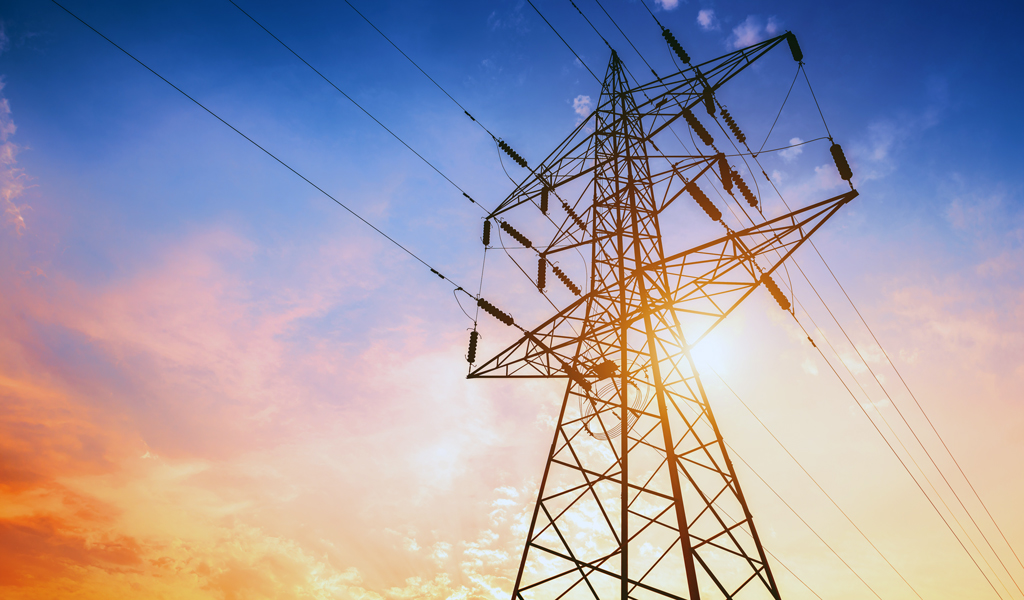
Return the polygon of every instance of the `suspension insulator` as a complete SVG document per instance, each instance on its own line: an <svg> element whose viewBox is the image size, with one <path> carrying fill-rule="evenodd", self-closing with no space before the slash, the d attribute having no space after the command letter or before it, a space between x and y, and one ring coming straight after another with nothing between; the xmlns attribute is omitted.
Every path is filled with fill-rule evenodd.
<svg viewBox="0 0 1024 600"><path fill-rule="evenodd" d="M491 226L491 222L489 220L485 220L483 227L483 236L482 240L485 247L490 245Z"/></svg>
<svg viewBox="0 0 1024 600"><path fill-rule="evenodd" d="M512 317L498 309L492 304L480 297L477 302L478 306L483 310L508 326L513 325L514 321Z"/></svg>
<svg viewBox="0 0 1024 600"><path fill-rule="evenodd" d="M574 284L562 270L557 265L552 265L552 271L565 286L577 296L581 294L580 288Z"/></svg>
<svg viewBox="0 0 1024 600"><path fill-rule="evenodd" d="M524 159L509 146L505 141L499 140L498 144L500 148L504 151L516 162L522 167L526 168L528 166L526 160Z"/></svg>
<svg viewBox="0 0 1024 600"><path fill-rule="evenodd" d="M715 116L716 108L712 89L710 86L706 86L702 95L703 100L705 107L707 111L710 116Z"/></svg>
<svg viewBox="0 0 1024 600"><path fill-rule="evenodd" d="M801 49L797 41L796 36L792 32L788 32L786 36L788 44L792 54L794 61L799 62L803 61L803 54Z"/></svg>
<svg viewBox="0 0 1024 600"><path fill-rule="evenodd" d="M848 181L852 180L852 171L840 145L836 143L833 143L830 150L838 170L841 178Z"/></svg>
<svg viewBox="0 0 1024 600"><path fill-rule="evenodd" d="M729 112L723 108L722 111L722 116L735 137L740 144L745 144L746 138Z"/></svg>
<svg viewBox="0 0 1024 600"><path fill-rule="evenodd" d="M577 369L565 363L560 361L562 369L572 381L581 387L589 391L591 390L591 385Z"/></svg>
<svg viewBox="0 0 1024 600"><path fill-rule="evenodd" d="M585 232L587 229L586 225L584 222L571 207L564 201L561 202L563 208L566 212L572 219L576 223L579 228Z"/></svg>
<svg viewBox="0 0 1024 600"><path fill-rule="evenodd" d="M704 144L710 146L713 144L713 138L692 112L689 108L683 108L683 115L688 124L691 128L701 139Z"/></svg>
<svg viewBox="0 0 1024 600"><path fill-rule="evenodd" d="M538 265L537 286L539 291L543 292L546 286L546 266L547 262L545 257L541 256L538 261Z"/></svg>
<svg viewBox="0 0 1024 600"><path fill-rule="evenodd" d="M733 169L732 174L733 180L750 206L756 208L758 204L758 201L738 172Z"/></svg>
<svg viewBox="0 0 1024 600"><path fill-rule="evenodd" d="M683 63L689 63L691 59L668 28L663 28L661 33L670 47Z"/></svg>
<svg viewBox="0 0 1024 600"><path fill-rule="evenodd" d="M471 364L475 364L479 334L476 330L472 330L470 335L469 346L468 350L467 361Z"/></svg>
<svg viewBox="0 0 1024 600"><path fill-rule="evenodd" d="M508 234L527 248L532 248L532 242L505 221L500 221L500 227L508 233Z"/></svg>
<svg viewBox="0 0 1024 600"><path fill-rule="evenodd" d="M732 170L724 155L719 158L719 164L720 174L724 189L728 192L732 191L733 185Z"/></svg>
<svg viewBox="0 0 1024 600"><path fill-rule="evenodd" d="M789 311L791 306L790 302L774 280L772 279L768 273L763 273L760 280L768 290L783 310Z"/></svg>
<svg viewBox="0 0 1024 600"><path fill-rule="evenodd" d="M549 199L549 190L547 187L543 187L541 192L540 201L540 209L542 213L546 215L548 211Z"/></svg>
<svg viewBox="0 0 1024 600"><path fill-rule="evenodd" d="M709 217L716 221L721 220L722 215L719 210L699 187L698 187L695 182L691 182L686 185L686 189L702 209L707 213Z"/></svg>

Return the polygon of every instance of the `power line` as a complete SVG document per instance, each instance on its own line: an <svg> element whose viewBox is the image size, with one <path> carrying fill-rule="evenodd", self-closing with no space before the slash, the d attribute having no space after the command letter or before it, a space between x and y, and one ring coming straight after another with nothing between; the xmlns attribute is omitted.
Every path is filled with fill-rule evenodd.
<svg viewBox="0 0 1024 600"><path fill-rule="evenodd" d="M613 50L609 43L577 5L576 5L574 0L569 0L572 5L577 11L584 19L592 29L610 50Z"/></svg>
<svg viewBox="0 0 1024 600"><path fill-rule="evenodd" d="M807 470L803 465L750 407L713 367L710 367L712 371L725 386L747 411L777 443L783 450L847 520L889 566L910 588L919 599L923 597L861 529Z"/></svg>
<svg viewBox="0 0 1024 600"><path fill-rule="evenodd" d="M794 262L794 264L815 293L834 321L846 337L848 342L853 346L858 356L865 365L886 396L893 405L899 415L911 432L918 444L924 451L933 465L939 473L948 488L953 494L964 511L965 511L977 530L982 536L989 548L995 555L999 563L1016 586L1019 591L1021 589L1015 578L1003 561L998 551L996 551L988 537L980 527L969 509L968 509L959 495L949 482L944 472L939 467L929 451L920 439L915 431L899 408L893 401L885 387L873 370L864 359L860 351L849 337L834 315L831 310L821 297L814 286L803 272L798 262ZM991 513L981 500L981 499L973 485L967 477L963 470L953 456L945 442L938 433L933 424L924 411L916 397L905 382L888 355L878 342L877 338L874 335L863 316L853 303L852 300L839 282L837 277L816 247L812 240L811 243L812 246L824 265L829 271L833 278L839 286L862 322L871 334L875 342L886 357L889 363L897 373L901 380L901 381L911 395L920 410L925 417L934 432L941 442L947 453L954 462L967 483L974 493L976 497L982 505L992 522L1003 538L1003 540L1017 559L1020 564L1020 559L1006 538L998 524L992 516ZM795 81L802 71L808 87L819 113L829 139L831 140L831 135L826 120L825 120L819 104L818 104L806 72L801 62L793 82L795 85ZM790 208L785 199L770 178L768 178L758 159L760 149L758 153L753 153L752 157L757 165L761 168L762 172L788 210ZM789 90L783 103L783 107L784 107L792 91L793 86L791 85ZM924 471L922 469L922 474L938 495L938 492L931 483ZM970 541L970 536L962 526L960 527L962 528ZM988 562L982 553L982 558L988 565ZM981 551L975 545L975 549L981 554ZM724 131L724 129L719 122L719 127ZM775 121L776 123L778 120L778 116L777 114ZM996 575L997 579L1002 583L997 574ZM952 516L956 520L955 514L954 516L950 510ZM781 106L779 113L781 114L782 108ZM957 520L957 524L960 525L959 520ZM767 142L768 137L766 137L765 142ZM816 141L823 138L817 138ZM851 374L851 377L857 378ZM719 120L715 117L716 122ZM972 545L975 543L971 540ZM751 218L747 214L748 219ZM880 415L884 419L884 415ZM894 431L892 435L896 435ZM740 209L743 209L742 204ZM745 208L743 211L746 214ZM889 431L892 431L891 426ZM947 510L950 509L947 505ZM772 127L774 129L774 122ZM762 144L762 150L764 145ZM866 390L864 393L867 394ZM993 573L995 574L994 568ZM901 445L903 445L901 440Z"/></svg>
<svg viewBox="0 0 1024 600"><path fill-rule="evenodd" d="M931 453L923 443L903 413L897 405L873 369L863 356L862 352L857 347L815 287L803 272L799 264L794 262L795 265L842 333L883 393L909 430L920 448L921 448L948 488L954 496L984 540L1010 578L1020 591L1020 588L1012 574L1003 562L1001 556L995 550L988 538L951 484L943 471L937 463ZM938 491L924 472L925 471L918 466L926 480L952 515L953 512L941 497ZM992 568L980 550L973 542L963 526L954 515L954 519L964 532L988 566ZM992 569L997 579L1003 584L997 573ZM895 437L899 437L886 422ZM911 451L904 446L909 456ZM884 422L884 417L879 413Z"/></svg>
<svg viewBox="0 0 1024 600"><path fill-rule="evenodd" d="M348 0L344 2L396 49L400 53L428 79L432 83L451 100L475 123L479 126L494 139L499 139L490 130L479 121L443 87L434 79L417 63L382 31L375 25L360 11Z"/></svg>
<svg viewBox="0 0 1024 600"><path fill-rule="evenodd" d="M843 286L816 246L812 243L812 247L834 280L884 356L913 400L915 404L957 468L1003 539L1020 565L1024 568L1024 564L1008 540L977 491L930 418L890 357Z"/></svg>
<svg viewBox="0 0 1024 600"><path fill-rule="evenodd" d="M563 43L573 54L594 78L599 83L603 83L583 60L561 35L532 2L532 0L526 0L535 11Z"/></svg>
<svg viewBox="0 0 1024 600"><path fill-rule="evenodd" d="M468 294L462 286L445 276L423 259L319 186L271 152L235 127L194 98L129 52L55 0L50 0L56 5L116 48L206 112L239 135L325 196L423 265L440 278L455 286L456 290L461 290Z"/></svg>
<svg viewBox="0 0 1024 600"><path fill-rule="evenodd" d="M875 596L881 600L881 596L867 582L846 560L842 558L834 548L824 540L821 536L771 485L744 459L735 450L727 441L726 445L730 448L732 455L741 461L810 531L843 563L845 567L858 578Z"/></svg>
<svg viewBox="0 0 1024 600"><path fill-rule="evenodd" d="M798 262L794 260L794 264L803 277L838 327L848 342L854 349L858 357L865 366L871 375L904 423L908 428L918 445L925 453L928 459L938 472L949 490L954 496L969 518L974 526L981 535L986 544L995 556L997 560L1019 591L1021 591L1021 587L1004 562L999 552L997 552L988 537L978 524L975 518L951 484L943 471L938 465L931 453L924 444L901 410L896 404L874 370L864 358L860 350L853 342L849 335L839 322L835 315L821 296L816 288L803 271ZM998 524L993 517L985 504L981 500L980 496L949 449L941 435L940 435L915 396L893 363L891 359L879 342L868 324L838 279L836 275L821 253L812 240L811 245L821 261L837 284L867 330L889 363L897 374L904 386L911 395L916 404L942 445L977 498L982 505L990 519L1017 560L1020 564L1020 559L1013 548L1009 543ZM830 140L831 136L827 124L820 107L818 104L803 64L798 67L797 77L802 72L816 106ZM789 206L785 199L772 181L766 177L785 207L789 210ZM933 488L934 491L934 486L922 470L922 474ZM756 154L752 157L759 166L761 166ZM970 537L961 524L961 529L964 529L964 533ZM982 555L983 560L988 563L983 554ZM787 101L790 94L787 92ZM960 525L958 519L956 524ZM980 554L981 550L976 548ZM992 573L996 574L994 568ZM792 92L792 85L789 91ZM974 544L973 539L970 543ZM851 374L851 377L857 378ZM867 395L867 391L863 392ZM894 431L892 435L896 435ZM956 516L952 517L956 520ZM995 575L999 579L998 574Z"/></svg>
<svg viewBox="0 0 1024 600"><path fill-rule="evenodd" d="M235 7L286 49L347 99L408 149L464 195L468 199L473 203L479 205L468 193L447 176L437 167L413 148L399 136L386 126L333 82L299 55L290 47L232 0L227 0ZM486 211L481 205L480 208Z"/></svg>
<svg viewBox="0 0 1024 600"><path fill-rule="evenodd" d="M600 0L594 0L604 13L641 59L647 66L655 77L660 80L661 79L651 65L634 44L631 40L614 19L608 12L601 3Z"/></svg>
<svg viewBox="0 0 1024 600"><path fill-rule="evenodd" d="M985 572L941 512L902 458L882 432L853 392L817 344L812 344L827 365L846 390L850 397L865 416L907 473L946 526L964 550L983 577L999 598L1003 598ZM810 334L799 320L794 318L798 325L806 336L810 339ZM830 348L839 356L829 342ZM840 356L839 361L845 365Z"/></svg>
<svg viewBox="0 0 1024 600"><path fill-rule="evenodd" d="M729 455L739 459L793 514L818 540L830 550L835 557L863 584L880 600L882 600L881 596L870 585L800 514L797 510L793 507L738 453L732 445L723 440L724 444L729 450ZM688 407L692 413L696 413L696 409L692 407ZM725 460L729 460L727 456Z"/></svg>

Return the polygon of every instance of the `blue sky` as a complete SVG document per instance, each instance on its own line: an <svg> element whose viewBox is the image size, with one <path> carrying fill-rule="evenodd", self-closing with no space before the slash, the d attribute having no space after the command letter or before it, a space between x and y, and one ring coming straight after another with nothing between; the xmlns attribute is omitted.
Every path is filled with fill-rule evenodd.
<svg viewBox="0 0 1024 600"><path fill-rule="evenodd" d="M248 591L268 598L294 580L329 597L494 595L522 538L516 520L532 501L558 392L545 387L462 380L467 322L446 284L50 2L10 2L1 11L5 223L0 236L3 335L1 372L7 406L5 455L33 475L3 488L4 525L38 533L40 553L0 547L23 571L43 574L31 581L0 570L0 583L18 597L45 597L66 584L95 594L133 584L183 596L238 592L245 570L287 564ZM1008 3L648 3L695 59L705 60L789 29L797 34L812 84L833 135L848 152L861 196L822 231L819 246L980 488L1016 546L1024 545L1024 521L1015 515L1024 487L1006 479L1024 457L1023 270L1024 218L1021 5ZM480 213L454 188L227 2L90 3L67 0L70 10L453 279L474 287L480 270ZM740 312L703 359L730 378L859 514L923 589L965 597L992 593L933 515L871 430L850 420L854 405L793 327L762 297ZM477 118L535 165L576 126L581 95L596 101L601 88L526 2L352 2ZM513 189L491 139L345 4L253 2L241 5L482 204L493 207ZM797 69L783 45L729 86L721 96L759 146ZM750 498L783 555L836 597L864 597L835 565L814 562L817 551L768 493L751 489ZM637 1L601 1L660 75L675 68L656 23ZM536 5L599 77L609 51L569 1L544 0ZM770 443L718 385L723 423L792 497L811 493L761 447ZM818 194L815 167L832 168L821 141L790 157L767 159L796 198ZM821 136L821 122L800 79L767 147ZM909 593L849 541L827 508L809 501L805 508L895 598ZM639 78L647 69L593 0L578 4ZM530 285L497 263L487 286L513 313ZM223 578L164 580L138 564L188 564L189 553ZM134 551L54 560L48 550L98 537ZM807 271L836 307L843 298L824 270L806 256ZM486 321L482 355L495 351L502 332ZM871 355L870 336L858 329L853 338ZM526 173L505 158L504 166L516 180ZM857 319L849 308L836 308L845 324ZM793 598L807 593L789 579Z"/></svg>

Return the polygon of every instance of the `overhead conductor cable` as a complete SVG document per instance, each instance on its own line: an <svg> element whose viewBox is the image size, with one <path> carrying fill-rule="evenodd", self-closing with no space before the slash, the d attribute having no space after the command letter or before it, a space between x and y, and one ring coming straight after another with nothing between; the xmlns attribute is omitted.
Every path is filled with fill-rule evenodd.
<svg viewBox="0 0 1024 600"><path fill-rule="evenodd" d="M194 98L79 17L55 0L50 0L56 5L148 71L167 84L193 103L239 135L275 161L287 169L369 227L443 279L456 286L456 290L465 290L460 285L443 275L424 260L400 243L313 182L274 154L246 135ZM388 130L395 137L415 153L456 188L462 190L458 186L417 153L396 135Z"/></svg>

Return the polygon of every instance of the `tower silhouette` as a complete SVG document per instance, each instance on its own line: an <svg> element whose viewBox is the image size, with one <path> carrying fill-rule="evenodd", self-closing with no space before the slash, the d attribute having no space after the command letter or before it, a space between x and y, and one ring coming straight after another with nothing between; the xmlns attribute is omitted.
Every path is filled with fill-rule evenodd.
<svg viewBox="0 0 1024 600"><path fill-rule="evenodd" d="M485 226L485 244L490 241L490 221L538 256L537 286L545 290L548 269L578 297L542 324L524 332L518 341L470 371L469 378L565 378L566 386L512 594L512 599L633 598L780 598L780 593L690 350L762 284L786 311L791 303L771 276L800 245L858 193L854 189L769 220L759 212L759 201L693 111L722 116L740 145L746 138L715 95L720 87L785 40L797 61L803 60L793 35L788 33L642 85L630 85L621 61L613 50L595 111L489 216ZM718 228L720 236L680 252L666 253L661 221L668 207L689 200L708 213L694 229ZM513 209L529 204L539 207L558 229L548 244L539 248L509 222ZM556 260L562 252L590 251L583 290ZM751 226L731 229L706 190L713 190L743 211ZM707 150L690 149L671 126L680 121ZM480 307L517 328L512 318L481 297ZM838 145L832 146L843 179L849 171ZM475 355L477 336L474 330L470 361Z"/></svg>

